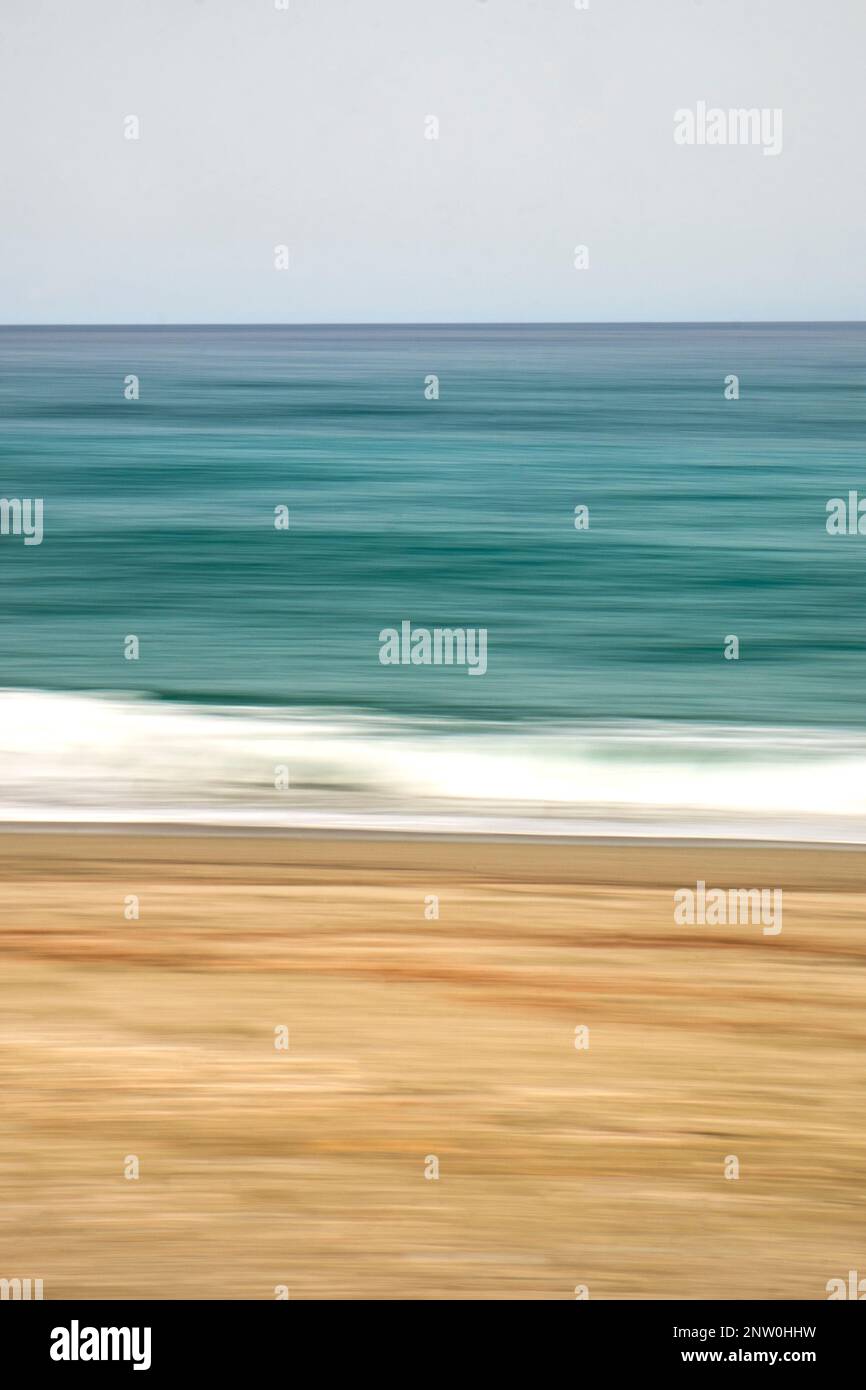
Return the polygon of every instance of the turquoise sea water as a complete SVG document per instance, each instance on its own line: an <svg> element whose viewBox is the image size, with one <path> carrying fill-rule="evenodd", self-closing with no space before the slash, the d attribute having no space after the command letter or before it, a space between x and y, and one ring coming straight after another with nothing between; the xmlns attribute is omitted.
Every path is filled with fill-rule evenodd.
<svg viewBox="0 0 866 1390"><path fill-rule="evenodd" d="M573 829L695 821L718 828L821 817L828 832L860 833L866 760L866 536L828 536L826 501L866 487L866 325L840 325L10 328L0 330L0 484L3 496L44 498L43 544L1 537L4 814L11 817L118 813L278 820L426 814L530 817ZM412 625L487 628L488 672L379 664L379 630ZM292 789L276 800L271 764L287 764ZM575 505L590 507L590 530L574 530ZM140 400L124 400L124 378L140 377ZM124 660L125 635L139 636L140 659ZM740 400L724 399L724 378L739 375ZM739 636L740 660L722 658L727 635ZM289 506L290 529L274 529L276 505ZM424 380L439 376L440 399L425 400Z"/></svg>

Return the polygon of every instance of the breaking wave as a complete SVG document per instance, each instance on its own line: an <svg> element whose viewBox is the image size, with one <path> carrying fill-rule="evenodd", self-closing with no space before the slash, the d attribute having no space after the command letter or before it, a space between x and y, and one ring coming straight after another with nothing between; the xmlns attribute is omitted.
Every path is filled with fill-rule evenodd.
<svg viewBox="0 0 866 1390"><path fill-rule="evenodd" d="M866 842L866 735L856 731L639 722L503 723L398 716L347 710L182 704L151 697L8 690L0 692L0 821L19 823L131 823L565 835L664 835Z"/></svg>

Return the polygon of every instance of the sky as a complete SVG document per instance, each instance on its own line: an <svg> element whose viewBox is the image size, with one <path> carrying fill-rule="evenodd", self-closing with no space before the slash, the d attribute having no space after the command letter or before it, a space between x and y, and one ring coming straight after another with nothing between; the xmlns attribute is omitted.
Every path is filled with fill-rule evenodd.
<svg viewBox="0 0 866 1390"><path fill-rule="evenodd" d="M864 132L866 128L866 0L590 0L583 10L572 0L79 0L1 0L0 22L0 323L486 322L866 319ZM781 109L783 141L777 156L756 145L677 145L674 112L707 107ZM287 246L288 270L275 268L276 246ZM587 246L588 266L575 268L575 246Z"/></svg>

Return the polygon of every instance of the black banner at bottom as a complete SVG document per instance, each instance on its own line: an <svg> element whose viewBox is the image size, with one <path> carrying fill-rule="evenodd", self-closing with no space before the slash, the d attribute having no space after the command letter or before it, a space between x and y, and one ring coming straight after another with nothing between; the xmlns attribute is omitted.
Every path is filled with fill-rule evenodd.
<svg viewBox="0 0 866 1390"><path fill-rule="evenodd" d="M303 1348L315 1356L322 1371L339 1362L338 1346L356 1375L389 1361L400 1345L402 1329L391 1312L385 1329L376 1329L377 1346L370 1343L368 1323L358 1339L353 1316L345 1306L314 1312L307 1301L239 1302L13 1301L0 1302L0 1326L8 1365L17 1364L19 1375L39 1372L61 1377L98 1375L101 1370L159 1378L189 1371L206 1383L240 1372L289 1371ZM533 1325L524 1354L533 1347L547 1359L558 1351L586 1367L616 1372L639 1369L642 1373L703 1366L809 1366L824 1377L844 1368L857 1374L864 1326L861 1312L837 1302L656 1302L575 1301L567 1319L550 1320L540 1345ZM440 1360L444 1374L454 1375L456 1351L442 1338L443 1328L436 1318L425 1333L422 1364L413 1369L403 1361L403 1374L428 1380ZM482 1345L476 1324L469 1329L476 1359L484 1355L486 1374L504 1356L514 1372L515 1329L498 1344L485 1335ZM469 1357L459 1353L464 1370Z"/></svg>

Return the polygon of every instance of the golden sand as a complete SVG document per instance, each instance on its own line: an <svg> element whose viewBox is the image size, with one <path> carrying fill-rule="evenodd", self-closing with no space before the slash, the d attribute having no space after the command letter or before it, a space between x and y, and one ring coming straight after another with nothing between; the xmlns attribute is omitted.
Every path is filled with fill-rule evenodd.
<svg viewBox="0 0 866 1390"><path fill-rule="evenodd" d="M863 852L160 835L7 833L0 837L0 1277L43 1278L46 1298L273 1298L280 1284L295 1298L571 1299L580 1284L595 1298L826 1298L826 1280L866 1266L863 1185L866 1162L866 856ZM673 924L672 892L701 878L715 886L783 887L784 931L766 938L758 926L684 927ZM140 897L140 920L125 919L124 900ZM275 1049L275 1028L289 1027L289 1051ZM575 1027L589 1027L589 1049L575 1049ZM428 896L439 896L439 920L424 917ZM123 1177L129 1155L139 1159L139 1179ZM739 1179L724 1177L729 1158L739 1160ZM424 1175L438 1158L438 1181Z"/></svg>

